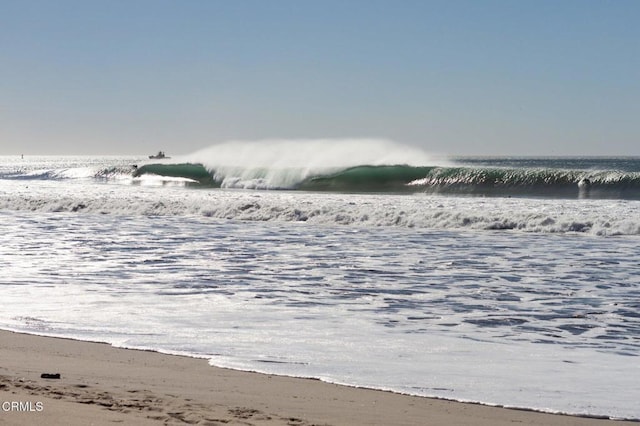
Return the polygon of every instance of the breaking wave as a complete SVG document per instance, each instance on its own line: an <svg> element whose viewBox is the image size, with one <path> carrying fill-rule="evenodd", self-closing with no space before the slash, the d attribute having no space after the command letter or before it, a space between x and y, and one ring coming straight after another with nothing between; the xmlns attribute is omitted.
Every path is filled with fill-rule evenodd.
<svg viewBox="0 0 640 426"><path fill-rule="evenodd" d="M448 194L492 196L521 196L528 197L640 199L640 172L542 169L514 169L451 167L418 167L403 165L364 165L333 171L311 173L297 169L274 170L269 168L237 169L209 170L201 164L180 164L151 164L142 166L134 172L134 176L152 175L185 179L190 182L212 187L252 189L280 189L314 191L397 193L418 192Z"/></svg>
<svg viewBox="0 0 640 426"><path fill-rule="evenodd" d="M226 188L347 192L401 193L418 192L465 195L582 198L640 199L640 168L637 160L538 159L518 160L501 159L468 161L461 164L434 158L418 148L400 145L386 140L355 139L351 140L311 140L307 141L275 140L247 142L239 141L216 145L176 161L146 164L135 170L134 176L158 176L183 179L197 185Z"/></svg>

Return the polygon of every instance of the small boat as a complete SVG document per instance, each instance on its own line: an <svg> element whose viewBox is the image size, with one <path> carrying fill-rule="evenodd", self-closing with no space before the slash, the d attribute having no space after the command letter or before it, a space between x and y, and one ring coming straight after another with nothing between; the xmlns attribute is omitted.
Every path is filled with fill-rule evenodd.
<svg viewBox="0 0 640 426"><path fill-rule="evenodd" d="M149 159L166 159L170 158L165 155L164 151L160 151L155 155L149 155Z"/></svg>

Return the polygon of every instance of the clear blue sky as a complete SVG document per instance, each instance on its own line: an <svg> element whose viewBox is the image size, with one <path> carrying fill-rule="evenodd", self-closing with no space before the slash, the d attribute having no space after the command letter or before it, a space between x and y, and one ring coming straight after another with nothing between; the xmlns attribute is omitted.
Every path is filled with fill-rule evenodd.
<svg viewBox="0 0 640 426"><path fill-rule="evenodd" d="M146 154L162 148L172 154L187 153L230 139L376 137L424 147L427 151L459 155L640 155L640 0L475 0L471 1L387 0L0 0L0 154Z"/></svg>

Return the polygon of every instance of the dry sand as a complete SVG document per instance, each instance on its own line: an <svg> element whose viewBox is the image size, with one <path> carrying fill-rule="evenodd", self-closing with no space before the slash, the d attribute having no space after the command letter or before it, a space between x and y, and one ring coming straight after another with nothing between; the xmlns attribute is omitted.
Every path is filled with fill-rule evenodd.
<svg viewBox="0 0 640 426"><path fill-rule="evenodd" d="M555 415L453 402L329 384L316 380L291 378L210 367L206 360L160 354L155 352L119 349L103 344L36 336L0 331L0 425L147 425L170 424L225 425L511 425L638 425L638 423ZM61 379L42 379L41 373L61 373Z"/></svg>

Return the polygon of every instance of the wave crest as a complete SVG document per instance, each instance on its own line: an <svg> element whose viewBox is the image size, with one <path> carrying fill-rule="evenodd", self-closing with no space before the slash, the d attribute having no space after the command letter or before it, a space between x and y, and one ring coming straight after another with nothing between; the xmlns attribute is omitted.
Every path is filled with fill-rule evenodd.
<svg viewBox="0 0 640 426"><path fill-rule="evenodd" d="M230 141L212 146L196 152L183 158L186 162L202 164L212 175L214 180L222 187L261 189L287 189L294 188L309 177L330 174L344 169L361 165L394 165L423 166L435 164L435 159L430 154L419 148L383 139L351 138L353 139L270 139L254 141ZM439 159L442 164L446 160Z"/></svg>

